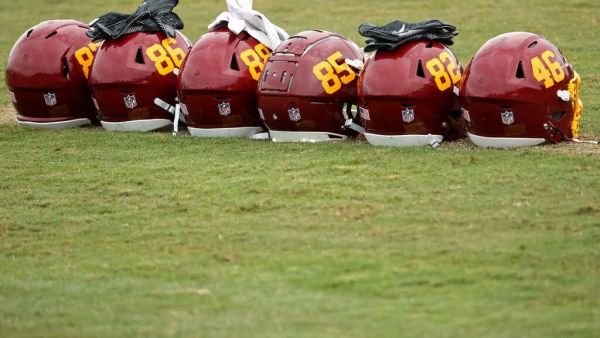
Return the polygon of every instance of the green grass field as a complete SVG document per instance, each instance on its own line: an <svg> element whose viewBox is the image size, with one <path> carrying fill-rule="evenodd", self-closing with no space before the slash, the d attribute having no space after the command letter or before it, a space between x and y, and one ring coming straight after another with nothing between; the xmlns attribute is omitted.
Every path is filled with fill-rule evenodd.
<svg viewBox="0 0 600 338"><path fill-rule="evenodd" d="M162 133L109 133L96 127L51 131L20 127L14 121L14 113L2 82L0 108L0 337L581 337L600 337L600 146L570 143L509 151L477 149L468 140L444 144L439 148L376 148L361 140L329 144L277 144L266 141L197 139ZM540 33L558 46L582 77L582 98L585 105L580 138L594 140L600 139L600 3L594 0L566 2L557 0L433 1L256 1L253 6L291 34L313 28L338 32L365 46L356 29L363 21L381 25L396 19L414 22L432 18L454 23L460 32L452 49L463 65L487 39L504 32L519 30ZM3 19L0 23L0 63L4 64L14 42L27 28L50 18L73 18L86 22L109 11L133 12L141 1L2 0ZM175 9L187 25L183 31L193 42L226 6L225 1L182 1Z"/></svg>

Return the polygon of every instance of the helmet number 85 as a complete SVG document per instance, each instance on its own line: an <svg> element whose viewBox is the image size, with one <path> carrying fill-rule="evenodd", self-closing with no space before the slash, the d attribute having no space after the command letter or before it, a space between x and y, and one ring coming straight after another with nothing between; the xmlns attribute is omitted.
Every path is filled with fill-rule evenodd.
<svg viewBox="0 0 600 338"><path fill-rule="evenodd" d="M440 91L444 91L451 87L452 85L457 83L461 80L461 76L460 69L456 64L453 59L448 52L445 51L440 54L438 58L434 58L430 60L426 63L426 67L435 79L437 86ZM448 63L448 65L444 68L444 63Z"/></svg>
<svg viewBox="0 0 600 338"><path fill-rule="evenodd" d="M546 65L544 65L538 56L531 59L532 70L535 78L538 82L544 81L545 88L551 88L555 83L564 80L565 75L559 62L555 61L551 63L550 58L555 58L555 54L551 50L547 50L541 54L542 59Z"/></svg>
<svg viewBox="0 0 600 338"><path fill-rule="evenodd" d="M348 64L344 63L340 64L336 61L342 57L342 53L338 51L327 58L327 62L323 61L313 67L313 72L317 79L321 81L324 89L328 94L332 94L341 89L342 83L347 84L355 79L356 75L350 68ZM347 75L341 76L336 75L347 71Z"/></svg>
<svg viewBox="0 0 600 338"><path fill-rule="evenodd" d="M155 64L155 66L160 75L167 75L173 72L176 67L180 67L185 57L185 52L180 48L171 48L170 44L176 44L177 40L173 38L167 38L161 41L161 45L155 44L150 47L146 50L146 53Z"/></svg>

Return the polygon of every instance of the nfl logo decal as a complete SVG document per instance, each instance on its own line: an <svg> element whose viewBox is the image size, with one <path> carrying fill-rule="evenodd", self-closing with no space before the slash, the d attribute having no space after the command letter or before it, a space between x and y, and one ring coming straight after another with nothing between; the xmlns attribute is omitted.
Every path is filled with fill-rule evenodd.
<svg viewBox="0 0 600 338"><path fill-rule="evenodd" d="M44 95L45 104L49 106L53 106L57 104L57 102L56 95L53 93L49 93Z"/></svg>
<svg viewBox="0 0 600 338"><path fill-rule="evenodd" d="M125 106L130 109L132 109L136 107L137 106L137 102L135 96L133 95L128 95L128 96L124 98Z"/></svg>
<svg viewBox="0 0 600 338"><path fill-rule="evenodd" d="M189 115L188 109L186 104L182 103L181 104L180 108L184 115Z"/></svg>
<svg viewBox="0 0 600 338"><path fill-rule="evenodd" d="M290 120L296 122L300 120L301 118L301 116L300 112L298 108L293 108L289 110L288 111L288 112Z"/></svg>
<svg viewBox="0 0 600 338"><path fill-rule="evenodd" d="M407 109L403 111L402 112L402 120L407 123L413 122L415 117L414 113L414 110L412 109Z"/></svg>
<svg viewBox="0 0 600 338"><path fill-rule="evenodd" d="M361 116L364 120L370 120L370 114L369 110L368 110L364 108L360 107L359 109Z"/></svg>
<svg viewBox="0 0 600 338"><path fill-rule="evenodd" d="M503 124L510 125L510 124L514 123L514 117L513 112L505 111L506 112L502 113L501 114Z"/></svg>
<svg viewBox="0 0 600 338"><path fill-rule="evenodd" d="M229 116L227 115L231 114L231 108L229 103L224 102L218 105L219 110L219 114L223 116Z"/></svg>
<svg viewBox="0 0 600 338"><path fill-rule="evenodd" d="M466 109L462 108L461 107L463 117L466 121L470 122L471 121L469 112Z"/></svg>
<svg viewBox="0 0 600 338"><path fill-rule="evenodd" d="M9 90L8 91L8 92L10 99L13 103L17 103L16 97L14 93L15 92L13 92Z"/></svg>

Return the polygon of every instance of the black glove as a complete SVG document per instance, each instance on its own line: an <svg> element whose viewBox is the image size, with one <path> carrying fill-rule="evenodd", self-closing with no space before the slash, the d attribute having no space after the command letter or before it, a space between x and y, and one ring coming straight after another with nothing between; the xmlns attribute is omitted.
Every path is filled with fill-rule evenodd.
<svg viewBox="0 0 600 338"><path fill-rule="evenodd" d="M179 0L145 0L132 15L114 12L110 12L101 16L90 24L90 29L86 34L95 41L106 39L116 39L124 35L141 31L146 32L154 32L163 31L170 37L175 37L175 33L177 29L183 29L184 25L182 21L178 15L172 12L173 8L177 5Z"/></svg>
<svg viewBox="0 0 600 338"><path fill-rule="evenodd" d="M362 36L367 37L365 51L369 52L380 48L385 49L392 50L406 43L423 39L433 41L437 41L447 45L453 45L452 38L459 34L455 26L449 24L439 20L428 20L417 23L409 23L397 20L380 27L367 23L361 24L358 30Z"/></svg>

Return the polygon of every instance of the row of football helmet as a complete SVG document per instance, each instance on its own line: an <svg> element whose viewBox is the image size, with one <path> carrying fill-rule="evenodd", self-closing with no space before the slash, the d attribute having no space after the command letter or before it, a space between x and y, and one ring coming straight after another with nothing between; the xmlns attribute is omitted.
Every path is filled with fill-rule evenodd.
<svg viewBox="0 0 600 338"><path fill-rule="evenodd" d="M477 146L503 148L535 145L549 141L555 143L577 137L582 106L579 96L579 77L558 49L541 35L522 32L504 34L487 41L472 58L464 70L450 49L441 43L423 40L407 43L394 50L378 50L367 57L354 42L338 34L317 30L301 32L289 38L272 51L245 32L236 35L224 28L203 34L193 45L180 31L171 39L163 33L136 32L117 39L95 43L85 34L89 27L75 20L55 20L42 23L23 33L11 51L7 66L6 83L20 123L50 128L66 128L89 123L100 124L107 130L150 131L168 126L177 118L171 113L181 111L191 135L201 137L247 137L267 131L274 141L320 141L339 140L363 134L370 144L399 146L428 145L437 146L444 140L451 141L468 135Z"/></svg>

